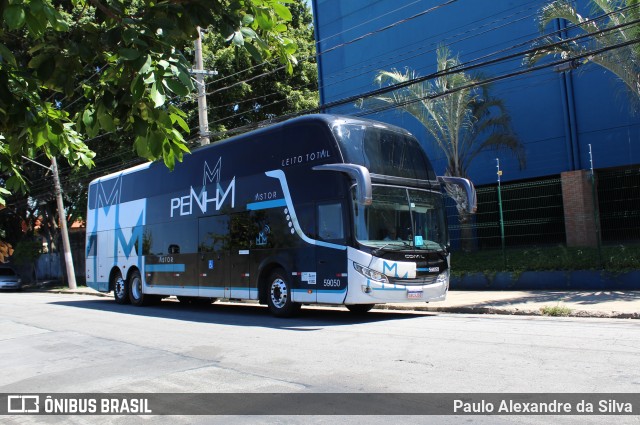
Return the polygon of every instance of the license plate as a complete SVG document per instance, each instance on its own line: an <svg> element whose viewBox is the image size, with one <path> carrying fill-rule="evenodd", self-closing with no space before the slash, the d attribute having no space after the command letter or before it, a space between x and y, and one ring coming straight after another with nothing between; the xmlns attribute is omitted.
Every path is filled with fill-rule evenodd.
<svg viewBox="0 0 640 425"><path fill-rule="evenodd" d="M421 290L408 290L407 293L407 298L410 299L422 299L423 297L423 291Z"/></svg>

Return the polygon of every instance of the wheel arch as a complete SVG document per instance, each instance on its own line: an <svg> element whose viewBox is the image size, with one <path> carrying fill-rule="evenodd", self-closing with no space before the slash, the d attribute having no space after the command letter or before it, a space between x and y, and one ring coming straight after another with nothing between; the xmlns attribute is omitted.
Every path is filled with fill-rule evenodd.
<svg viewBox="0 0 640 425"><path fill-rule="evenodd" d="M285 271L288 275L290 273L284 265L280 261L274 260L265 261L259 265L258 282L258 297L260 304L267 304L267 288L269 283L268 279L274 270L281 269Z"/></svg>
<svg viewBox="0 0 640 425"><path fill-rule="evenodd" d="M120 268L116 265L114 265L111 269L109 275L108 283L109 287L108 290L110 291L114 291L115 289L115 280L114 278L117 272L118 273L122 276L122 272Z"/></svg>
<svg viewBox="0 0 640 425"><path fill-rule="evenodd" d="M136 266L131 266L127 272L126 275L126 279L129 280L134 272L137 271L140 275L141 279L143 278L142 273L138 267ZM143 281L144 283L144 280Z"/></svg>

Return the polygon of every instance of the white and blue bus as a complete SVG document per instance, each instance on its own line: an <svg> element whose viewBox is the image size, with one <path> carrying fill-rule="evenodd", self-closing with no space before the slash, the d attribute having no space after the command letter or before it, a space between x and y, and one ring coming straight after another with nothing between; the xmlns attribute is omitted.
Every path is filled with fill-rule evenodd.
<svg viewBox="0 0 640 425"><path fill-rule="evenodd" d="M142 305L173 295L183 302L211 302L216 299L260 300L276 316L289 316L297 312L302 304L340 304L355 312L366 312L376 304L444 300L449 286L449 244L443 197L443 182L463 188L470 208L475 208L475 190L467 180L436 176L420 143L404 129L369 120L331 115L307 115L193 150L171 172L160 162L147 163L91 181L88 194L86 257L86 277L88 286L103 292L113 291L116 303Z"/></svg>

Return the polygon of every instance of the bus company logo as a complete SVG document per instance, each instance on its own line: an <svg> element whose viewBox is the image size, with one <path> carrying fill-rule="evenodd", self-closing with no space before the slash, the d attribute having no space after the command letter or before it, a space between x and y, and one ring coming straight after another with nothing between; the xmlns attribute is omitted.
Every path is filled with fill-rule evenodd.
<svg viewBox="0 0 640 425"><path fill-rule="evenodd" d="M398 269L398 263L396 263L388 264L385 260L383 263L383 269L382 273L385 274L390 275L390 273L393 273L393 276L397 278L407 278L408 276L408 272L406 272L404 276L399 276Z"/></svg>
<svg viewBox="0 0 640 425"><path fill-rule="evenodd" d="M106 181L99 181L96 188L93 201L94 203L94 209L102 208L118 204L120 204L120 199L122 191L122 173L117 178Z"/></svg>
<svg viewBox="0 0 640 425"><path fill-rule="evenodd" d="M9 395L8 398L7 413L39 413L40 409L39 396L37 395Z"/></svg>
<svg viewBox="0 0 640 425"><path fill-rule="evenodd" d="M177 197L170 200L170 217L172 218L177 215L182 216L187 216L194 213L195 208L198 208L202 214L207 213L210 203L214 203L215 210L219 211L227 198L230 197L231 207L235 208L235 175L227 187L223 188L220 182L221 176L222 158L219 158L213 170L206 161L204 161L202 187L198 193L192 185L188 194L184 196ZM207 185L215 185L215 196L210 197Z"/></svg>

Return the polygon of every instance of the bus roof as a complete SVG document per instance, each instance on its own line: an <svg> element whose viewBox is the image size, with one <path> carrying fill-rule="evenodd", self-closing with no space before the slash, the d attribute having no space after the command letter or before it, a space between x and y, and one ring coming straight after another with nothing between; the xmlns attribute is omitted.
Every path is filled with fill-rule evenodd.
<svg viewBox="0 0 640 425"><path fill-rule="evenodd" d="M335 124L366 124L388 129L395 132L411 135L408 131L400 127L368 119L363 118L330 114L310 114L290 119L279 123L266 126L203 146L197 147L192 150L191 155L197 154L212 149L218 149L228 144L235 144L243 140L250 140L271 133L276 132L285 126L289 126L296 123L300 124L309 123L320 123L326 125L328 129ZM90 182L91 185L100 181L106 181L124 175L138 172L149 168L152 164L160 162L161 161L148 162L129 168L98 177Z"/></svg>

